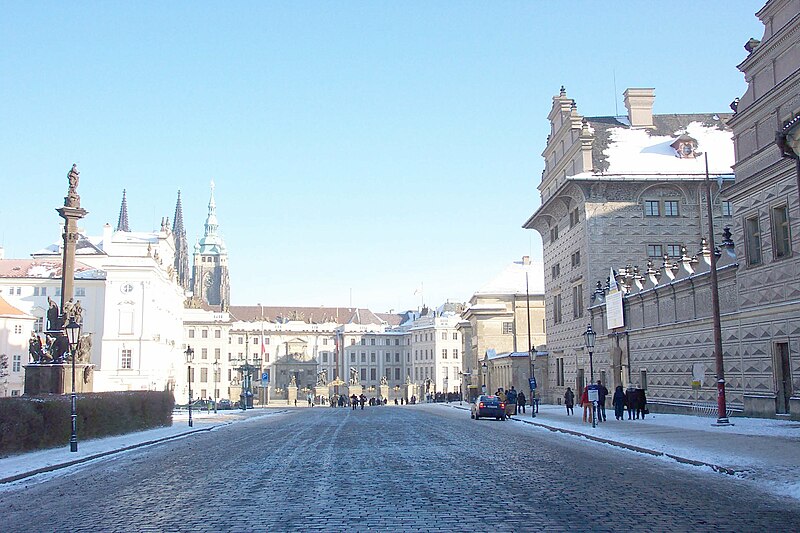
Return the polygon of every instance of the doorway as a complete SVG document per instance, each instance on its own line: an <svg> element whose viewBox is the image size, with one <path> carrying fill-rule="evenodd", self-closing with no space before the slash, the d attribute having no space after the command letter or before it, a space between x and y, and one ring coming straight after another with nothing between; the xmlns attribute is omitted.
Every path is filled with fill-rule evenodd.
<svg viewBox="0 0 800 533"><path fill-rule="evenodd" d="M792 383L790 362L789 349L788 343L775 343L775 371L776 383L776 414L789 414L790 410L790 399L792 395Z"/></svg>

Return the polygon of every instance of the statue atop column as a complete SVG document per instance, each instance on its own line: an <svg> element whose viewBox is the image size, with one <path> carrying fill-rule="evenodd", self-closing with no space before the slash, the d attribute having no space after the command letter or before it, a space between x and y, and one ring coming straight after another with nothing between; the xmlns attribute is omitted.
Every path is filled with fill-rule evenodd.
<svg viewBox="0 0 800 533"><path fill-rule="evenodd" d="M49 307L47 311L47 331L57 331L61 329L60 314L59 308L55 301L48 297L48 301Z"/></svg>
<svg viewBox="0 0 800 533"><path fill-rule="evenodd" d="M72 168L68 173L69 188L67 197L65 197L65 207L80 208L80 197L77 192L77 188L79 183L79 177L80 173L77 169L77 165L73 164Z"/></svg>

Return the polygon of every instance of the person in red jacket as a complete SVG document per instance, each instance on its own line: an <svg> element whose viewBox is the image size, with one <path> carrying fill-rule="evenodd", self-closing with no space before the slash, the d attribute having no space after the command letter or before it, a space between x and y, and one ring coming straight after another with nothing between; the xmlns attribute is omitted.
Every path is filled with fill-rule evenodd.
<svg viewBox="0 0 800 533"><path fill-rule="evenodd" d="M588 387L584 387L581 396L581 404L583 408L583 422L587 422L587 412L588 414L588 422L592 423L594 413L593 412L593 404L589 401L588 396Z"/></svg>

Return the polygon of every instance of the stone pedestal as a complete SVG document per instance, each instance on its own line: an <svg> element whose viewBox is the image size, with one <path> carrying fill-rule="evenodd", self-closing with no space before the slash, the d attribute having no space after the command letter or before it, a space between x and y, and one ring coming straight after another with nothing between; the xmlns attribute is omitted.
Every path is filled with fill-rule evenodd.
<svg viewBox="0 0 800 533"><path fill-rule="evenodd" d="M288 403L289 406L294 406L297 400L298 388L297 386L287 385Z"/></svg>
<svg viewBox="0 0 800 533"><path fill-rule="evenodd" d="M403 388L405 395L405 401L410 402L411 397L415 395L416 390L416 386L412 383L408 383L403 386ZM419 397L416 398L417 402L419 402Z"/></svg>
<svg viewBox="0 0 800 533"><path fill-rule="evenodd" d="M329 387L325 385L317 385L316 387L315 385L314 393L316 397L323 398L323 397L327 399L330 396Z"/></svg>
<svg viewBox="0 0 800 533"><path fill-rule="evenodd" d="M382 384L379 386L379 390L380 398L381 400L385 399L388 404L389 398L389 388L388 384Z"/></svg>
<svg viewBox="0 0 800 533"><path fill-rule="evenodd" d="M363 387L359 384L352 384L348 386L347 395L351 397L354 393L357 397L360 396L363 392Z"/></svg>
<svg viewBox="0 0 800 533"><path fill-rule="evenodd" d="M45 394L70 394L72 390L72 367L71 363L55 364L40 364L32 363L25 366L25 379L24 394L30 396ZM77 393L87 393L93 391L93 374L94 364L76 363L75 368L75 389Z"/></svg>

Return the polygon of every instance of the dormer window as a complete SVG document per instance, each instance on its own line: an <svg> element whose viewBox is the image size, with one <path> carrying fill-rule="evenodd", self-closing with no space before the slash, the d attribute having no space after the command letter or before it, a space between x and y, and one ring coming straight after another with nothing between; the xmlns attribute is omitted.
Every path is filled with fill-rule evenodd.
<svg viewBox="0 0 800 533"><path fill-rule="evenodd" d="M695 139L686 134L683 134L674 141L671 145L676 152L676 156L680 158L689 158L693 159L697 157L697 152L696 152L698 144Z"/></svg>

